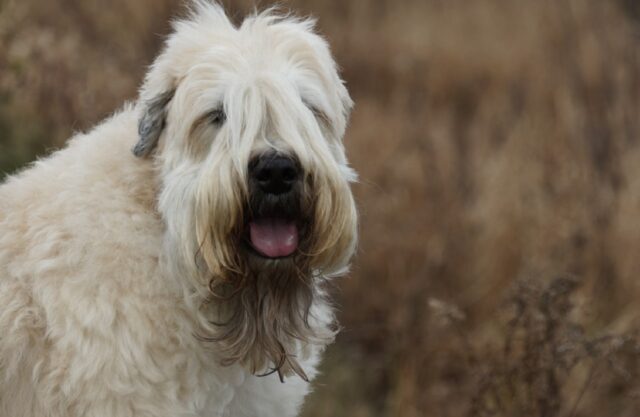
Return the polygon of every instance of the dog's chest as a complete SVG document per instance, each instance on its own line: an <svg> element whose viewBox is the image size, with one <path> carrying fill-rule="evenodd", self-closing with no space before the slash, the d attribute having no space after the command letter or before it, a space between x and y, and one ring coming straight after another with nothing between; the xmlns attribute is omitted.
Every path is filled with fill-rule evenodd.
<svg viewBox="0 0 640 417"><path fill-rule="evenodd" d="M81 292L85 289L63 284L55 287L56 299L44 306L48 319L49 344L46 351L32 353L47 359L39 364L30 363L35 381L35 400L54 417L114 417L152 416L157 417L279 417L296 416L309 385L296 377L290 377L282 384L276 374L263 377L253 376L239 365L221 366L215 352L215 345L201 341L195 335L195 321L180 297L171 292L157 291L150 276L143 291L131 284L126 291L115 292L113 283L102 282L102 291L110 296L91 298ZM312 370L311 362L307 362L308 370Z"/></svg>
<svg viewBox="0 0 640 417"><path fill-rule="evenodd" d="M142 403L156 410L154 416L233 417L284 417L297 415L300 406L309 389L309 384L296 376L289 377L282 383L276 373L268 376L254 376L240 365L222 366L215 352L215 345L205 342L194 336L194 320L179 299L167 299L165 307L156 302L145 314L153 324L148 328L149 340L139 339L140 354L131 356L130 369L137 369L137 373L131 373L130 392L139 392L139 398L131 405L139 410L133 415L137 415L143 410ZM317 355L312 355L303 364L312 375ZM131 332L145 333L141 324L134 324ZM121 354L120 360L128 361Z"/></svg>

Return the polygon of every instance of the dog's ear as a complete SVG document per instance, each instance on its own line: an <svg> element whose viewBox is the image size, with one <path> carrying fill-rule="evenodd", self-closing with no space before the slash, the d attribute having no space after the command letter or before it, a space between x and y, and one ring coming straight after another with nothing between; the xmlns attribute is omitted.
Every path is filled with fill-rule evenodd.
<svg viewBox="0 0 640 417"><path fill-rule="evenodd" d="M139 141L133 149L133 154L137 157L147 157L156 147L160 136L165 125L167 109L167 105L172 99L174 94L174 90L169 90L143 102L142 111L138 126Z"/></svg>

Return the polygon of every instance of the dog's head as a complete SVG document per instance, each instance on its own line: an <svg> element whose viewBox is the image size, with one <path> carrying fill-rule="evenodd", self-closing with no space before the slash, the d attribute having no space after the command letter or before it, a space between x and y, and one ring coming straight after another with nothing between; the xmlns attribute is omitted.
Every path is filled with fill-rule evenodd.
<svg viewBox="0 0 640 417"><path fill-rule="evenodd" d="M349 184L357 176L347 163L342 140L352 102L340 78L326 42L314 32L312 21L279 16L271 11L249 17L238 28L231 23L218 5L196 0L190 18L177 22L164 50L151 67L141 91L138 108L140 112L139 141L134 150L135 156L155 158L161 174L160 211L167 225L167 254L176 274L190 279L193 291L203 296L203 311L212 323L208 337L216 343L225 363L242 362L258 373L270 366L280 371L303 373L292 354L297 344L312 343L332 334L319 331L324 326L314 326L314 301L322 296L321 280L344 272L355 249L357 234L357 215Z"/></svg>

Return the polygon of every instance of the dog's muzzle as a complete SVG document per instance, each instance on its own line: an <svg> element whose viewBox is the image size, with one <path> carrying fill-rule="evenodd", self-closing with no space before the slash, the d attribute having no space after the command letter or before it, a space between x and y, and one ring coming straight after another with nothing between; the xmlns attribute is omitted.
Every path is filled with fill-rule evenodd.
<svg viewBox="0 0 640 417"><path fill-rule="evenodd" d="M251 247L258 255L268 258L281 258L293 255L298 248L300 240L301 213L300 206L302 182L302 174L299 163L292 157L273 152L269 152L254 158L249 165L250 187L250 200L248 228L248 241Z"/></svg>

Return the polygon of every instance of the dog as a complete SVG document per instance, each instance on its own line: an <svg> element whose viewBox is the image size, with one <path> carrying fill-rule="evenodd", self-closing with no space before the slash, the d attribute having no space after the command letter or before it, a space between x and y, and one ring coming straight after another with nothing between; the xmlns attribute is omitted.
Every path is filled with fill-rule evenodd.
<svg viewBox="0 0 640 417"><path fill-rule="evenodd" d="M337 327L325 283L347 272L357 244L358 215L350 186L357 176L346 160L343 138L353 104L325 40L315 32L313 20L283 15L272 9L248 16L239 26L232 23L218 3L192 0L187 17L176 21L162 51L148 70L137 99L87 133L74 136L67 146L11 177L0 186L0 416L5 417L258 417L297 416L325 346L333 341Z"/></svg>

